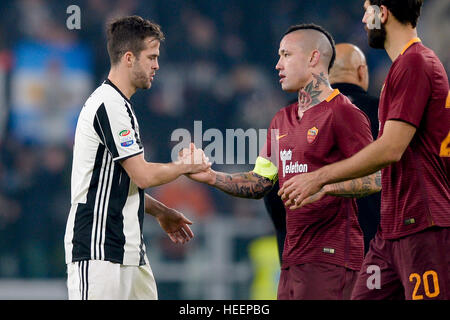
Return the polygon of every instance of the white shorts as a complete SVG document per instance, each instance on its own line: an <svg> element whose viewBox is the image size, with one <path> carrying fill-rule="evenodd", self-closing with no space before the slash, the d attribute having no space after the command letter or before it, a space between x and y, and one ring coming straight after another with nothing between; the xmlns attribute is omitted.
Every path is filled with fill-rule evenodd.
<svg viewBox="0 0 450 320"><path fill-rule="evenodd" d="M89 260L74 262L67 264L67 271L68 275L67 279L68 295L69 300L158 300L155 280L147 258L146 259L146 264L141 266L128 266L107 261L97 260Z"/></svg>

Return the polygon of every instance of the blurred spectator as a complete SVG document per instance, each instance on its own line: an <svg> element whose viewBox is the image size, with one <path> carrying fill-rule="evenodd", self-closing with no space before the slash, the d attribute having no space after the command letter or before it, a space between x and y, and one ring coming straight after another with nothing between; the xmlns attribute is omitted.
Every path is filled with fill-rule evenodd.
<svg viewBox="0 0 450 320"><path fill-rule="evenodd" d="M209 188L202 184L196 183L185 177L181 177L172 183L163 185L158 187L155 187L153 193L154 197L168 206L182 212L190 219L197 221L206 219L217 211L213 199L210 194Z"/></svg>

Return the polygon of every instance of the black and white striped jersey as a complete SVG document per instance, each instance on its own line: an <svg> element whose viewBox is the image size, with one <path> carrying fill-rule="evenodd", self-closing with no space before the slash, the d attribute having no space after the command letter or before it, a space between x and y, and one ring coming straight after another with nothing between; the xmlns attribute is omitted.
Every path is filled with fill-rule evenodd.
<svg viewBox="0 0 450 320"><path fill-rule="evenodd" d="M80 113L77 124L74 144L71 183L71 206L66 227L65 240L66 263L85 260L105 260L126 265L144 265L145 246L142 233L144 213L144 190L140 189L131 180L119 161L143 152L138 123L130 102L110 80L106 81L96 89L87 100Z"/></svg>

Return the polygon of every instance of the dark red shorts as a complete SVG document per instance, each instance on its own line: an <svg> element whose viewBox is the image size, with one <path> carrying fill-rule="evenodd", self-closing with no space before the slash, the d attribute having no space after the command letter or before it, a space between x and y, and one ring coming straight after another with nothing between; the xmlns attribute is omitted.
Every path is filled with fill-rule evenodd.
<svg viewBox="0 0 450 320"><path fill-rule="evenodd" d="M418 233L394 240L384 240L379 237L378 232L372 241L355 285L351 298L357 300L374 300L389 299L396 300L400 299L413 300L438 299L450 299L450 228L432 227Z"/></svg>
<svg viewBox="0 0 450 320"><path fill-rule="evenodd" d="M286 268L282 268L278 288L278 300L346 300L350 299L351 292L357 277L358 272L347 268L327 263L318 263L309 263L292 266Z"/></svg>

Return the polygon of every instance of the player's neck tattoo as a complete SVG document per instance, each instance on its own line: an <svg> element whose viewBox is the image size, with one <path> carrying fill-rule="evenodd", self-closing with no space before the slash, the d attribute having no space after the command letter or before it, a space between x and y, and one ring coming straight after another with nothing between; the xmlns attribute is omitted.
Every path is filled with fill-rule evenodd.
<svg viewBox="0 0 450 320"><path fill-rule="evenodd" d="M320 103L323 100L319 100L319 96L322 94L324 87L323 89L322 83L326 86L330 86L327 76L322 72L320 74L312 73L314 79L310 82L303 88L299 91L298 95L299 109L299 114L301 118L303 112L316 105Z"/></svg>

